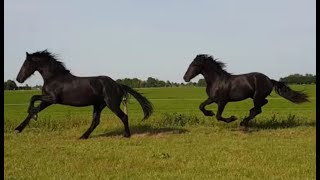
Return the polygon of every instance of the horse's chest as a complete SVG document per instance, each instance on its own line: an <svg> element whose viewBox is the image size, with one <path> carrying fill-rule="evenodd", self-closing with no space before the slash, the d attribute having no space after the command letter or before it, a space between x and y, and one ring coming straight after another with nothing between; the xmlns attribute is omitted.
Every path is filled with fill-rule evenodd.
<svg viewBox="0 0 320 180"><path fill-rule="evenodd" d="M228 94L228 90L225 88L218 87L215 87L207 89L207 92L208 96L218 100L218 99L226 97Z"/></svg>

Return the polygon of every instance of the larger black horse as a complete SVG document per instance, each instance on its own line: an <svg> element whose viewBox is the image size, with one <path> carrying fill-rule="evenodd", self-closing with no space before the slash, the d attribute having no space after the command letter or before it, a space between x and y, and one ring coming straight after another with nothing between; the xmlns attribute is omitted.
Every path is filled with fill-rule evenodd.
<svg viewBox="0 0 320 180"><path fill-rule="evenodd" d="M240 124L242 126L247 126L249 121L262 112L261 107L268 103L267 97L273 89L281 96L294 103L301 103L309 101L308 96L304 93L292 90L282 82L280 82L270 79L264 74L256 72L238 75L232 75L223 69L225 67L224 63L217 61L211 56L205 54L197 55L189 67L183 78L187 82L199 74L204 76L207 86L206 91L209 98L199 105L199 109L207 116L213 116L214 113L205 109L205 106L215 102L218 104L218 108L216 116L217 120L229 123L237 119L234 115L228 118L223 118L222 113L226 104L233 101L240 101L249 98L253 98L254 107L250 109L249 116L245 117Z"/></svg>
<svg viewBox="0 0 320 180"><path fill-rule="evenodd" d="M83 139L87 139L92 132L100 122L100 116L101 112L106 106L121 119L124 125L125 132L124 133L124 137L130 137L130 131L128 125L128 116L120 108L121 102L124 102L126 107L126 100L128 97L128 93L135 97L142 107L144 114L144 119L146 119L152 114L153 110L152 104L148 99L126 85L118 84L114 80L107 76L85 77L78 77L70 73L70 71L65 68L62 62L58 61L54 55L46 50L30 54L26 53L26 59L24 62L16 79L19 83L23 83L28 78L36 71L40 73L44 81L44 84L42 90L42 95L36 95L32 96L30 102L28 110L28 115L26 118L16 129L19 133L23 130L32 118L37 117L37 113L43 110L53 104L58 104L69 105L79 107L93 105L93 118L90 128L79 138ZM36 107L34 107L34 103L38 100L42 102Z"/></svg>

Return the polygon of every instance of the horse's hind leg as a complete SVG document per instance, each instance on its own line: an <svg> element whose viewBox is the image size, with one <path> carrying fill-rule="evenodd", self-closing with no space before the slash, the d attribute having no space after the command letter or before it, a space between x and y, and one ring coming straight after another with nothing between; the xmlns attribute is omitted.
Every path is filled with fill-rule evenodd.
<svg viewBox="0 0 320 180"><path fill-rule="evenodd" d="M128 121L128 117L120 108L120 104L118 105L108 106L111 110L113 112L120 118L124 125L124 137L130 137L131 135L129 128Z"/></svg>
<svg viewBox="0 0 320 180"><path fill-rule="evenodd" d="M250 109L249 116L244 118L242 122L241 120L240 126L247 126L250 120L254 118L254 117L262 112L261 107L269 102L268 101L268 100L264 98L262 99L254 99L254 107Z"/></svg>
<svg viewBox="0 0 320 180"><path fill-rule="evenodd" d="M41 101L41 103L36 107L32 109L34 110L29 110L32 108L29 108L28 112L28 116L25 119L19 126L15 128L16 131L20 133L20 131L21 133L26 126L27 126L31 119L32 118L35 116L37 116L37 112L38 113L46 108L51 105L51 103L43 101ZM30 105L28 106L30 107Z"/></svg>
<svg viewBox="0 0 320 180"><path fill-rule="evenodd" d="M93 114L93 119L91 124L87 131L79 138L82 139L87 139L93 131L98 125L100 122L100 118L101 112L105 106L106 105L102 105L96 106L95 104Z"/></svg>

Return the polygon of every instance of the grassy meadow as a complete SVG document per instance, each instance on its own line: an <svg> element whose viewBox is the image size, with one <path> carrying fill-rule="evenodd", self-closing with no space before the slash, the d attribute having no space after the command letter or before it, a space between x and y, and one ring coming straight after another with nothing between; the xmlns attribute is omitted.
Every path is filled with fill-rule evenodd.
<svg viewBox="0 0 320 180"><path fill-rule="evenodd" d="M242 118L248 115L249 111L253 104L251 99L227 104L223 114L224 118L233 115L239 119L231 123L218 122L215 117L205 117L198 108L200 103L207 98L204 88L156 88L136 89L147 97L154 105L154 114L147 120L142 121L143 113L137 102L131 97L128 107L129 119L129 125L132 134L132 138L122 138L123 126L121 122L109 109L105 108L102 114L100 124L86 141L78 139L90 125L92 117L92 107L84 107L80 108L60 105L52 105L38 115L38 121L32 120L22 133L18 134L14 132L14 128L27 116L27 109L29 100L32 95L40 94L40 91L4 91L4 167L5 179L315 179L316 165L316 85L295 85L291 88L298 90L304 90L310 97L310 103L296 105L273 93L268 97L269 103L262 108L262 113L250 122L250 127L246 130L239 129L239 124ZM214 104L206 107L216 112L218 106Z"/></svg>

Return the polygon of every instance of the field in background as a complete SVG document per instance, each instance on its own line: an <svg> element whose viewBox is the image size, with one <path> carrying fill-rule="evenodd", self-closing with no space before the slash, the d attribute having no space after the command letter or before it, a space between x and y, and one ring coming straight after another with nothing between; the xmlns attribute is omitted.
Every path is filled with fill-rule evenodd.
<svg viewBox="0 0 320 180"><path fill-rule="evenodd" d="M122 138L123 126L121 121L106 108L102 113L101 124L97 127L88 140L77 140L91 124L92 112L92 107L79 108L60 105L54 105L40 113L37 121L32 121L21 134L13 133L14 128L25 118L29 100L32 95L41 93L37 91L5 91L4 101L5 159L5 179L77 179L81 178L92 179L97 178L128 179L194 179L231 178L268 179L272 178L289 179L315 179L316 115L315 85L290 86L296 90L303 90L310 95L310 103L296 105L284 99L273 93L268 97L269 103L262 108L263 112L250 123L250 127L246 132L239 129L240 120L228 124L218 121L213 117L205 117L198 109L199 104L206 99L205 88L158 88L136 89L152 101L156 112L147 121L141 121L143 114L141 109L132 97L129 101L129 125L133 134L130 139ZM253 101L249 99L244 101L230 103L226 106L223 116L227 117L233 115L240 119L247 115ZM216 113L217 105L209 105L206 109L213 109Z"/></svg>

